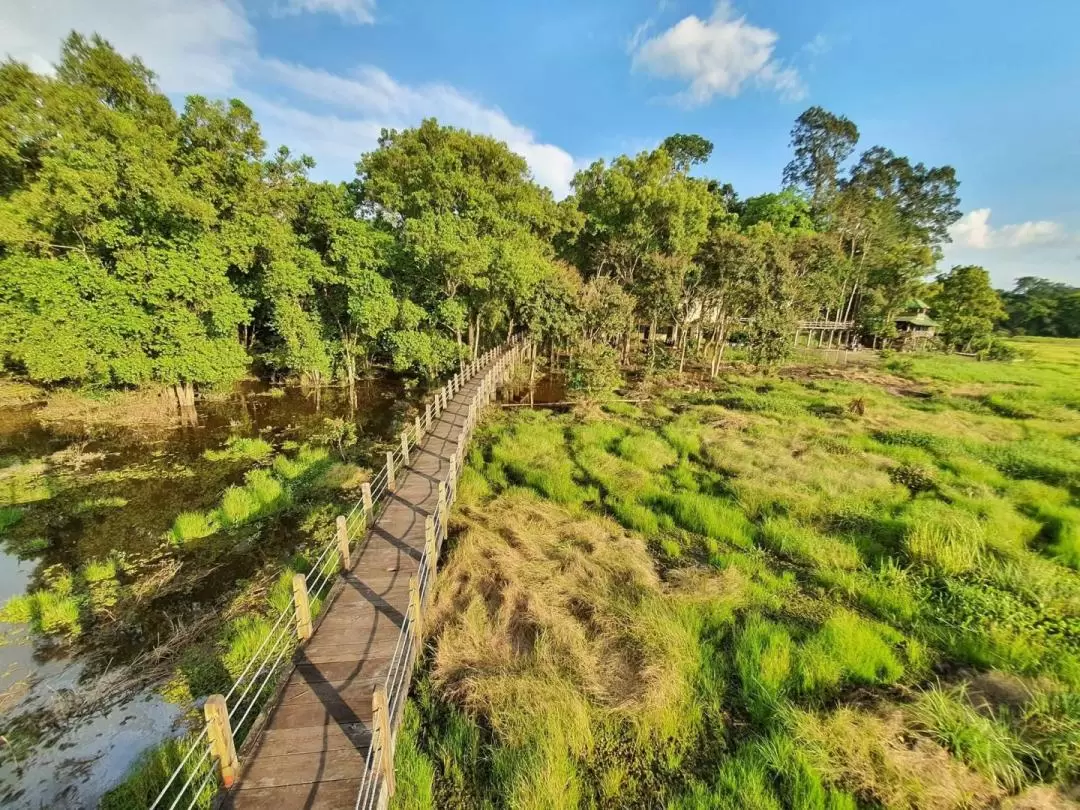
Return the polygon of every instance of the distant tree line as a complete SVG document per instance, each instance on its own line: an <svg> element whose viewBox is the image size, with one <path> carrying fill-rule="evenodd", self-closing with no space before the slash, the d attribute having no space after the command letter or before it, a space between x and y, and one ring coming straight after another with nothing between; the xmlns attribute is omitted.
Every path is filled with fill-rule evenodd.
<svg viewBox="0 0 1080 810"><path fill-rule="evenodd" d="M282 147L270 154L248 106L190 95L179 113L156 87L153 73L138 59L126 59L100 38L71 34L53 76L41 75L14 61L0 65L0 358L8 369L40 382L98 386L169 386L183 407L198 385L227 383L251 372L297 378L316 385L335 379L351 385L374 364L412 375L433 376L518 329L528 329L550 345L628 355L641 326L666 329L682 358L690 345L718 365L731 330L740 328L754 362L771 364L787 355L795 322L806 317L856 321L867 336L894 336L894 320L914 295L937 293L950 341L959 347L986 338L1000 316L1000 304L981 268L957 268L928 289L925 283L959 214L958 182L951 167L928 167L875 145L853 158L859 135L855 123L814 106L799 117L792 132L793 156L780 191L741 200L730 184L693 175L711 156L713 145L700 135L673 135L653 151L596 162L575 176L572 196L560 202L532 180L525 160L494 139L426 121L414 129L384 131L375 150L359 156L355 179L337 184L309 180L313 160Z"/></svg>
<svg viewBox="0 0 1080 810"><path fill-rule="evenodd" d="M1017 280L1013 290L1001 293L1007 315L1006 327L1012 334L1080 338L1080 288L1035 277L1024 277Z"/></svg>

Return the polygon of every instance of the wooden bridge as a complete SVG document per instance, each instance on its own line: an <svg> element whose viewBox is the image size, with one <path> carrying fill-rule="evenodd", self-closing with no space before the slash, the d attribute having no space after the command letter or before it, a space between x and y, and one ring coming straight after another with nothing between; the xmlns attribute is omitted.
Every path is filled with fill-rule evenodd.
<svg viewBox="0 0 1080 810"><path fill-rule="evenodd" d="M393 747L422 638L422 616L434 584L438 558L466 444L481 410L529 347L518 340L471 363L438 392L395 451L387 453L387 464L364 489L364 497L350 515L338 517L336 537L306 575L298 574L293 579L294 603L282 614L229 693L210 697L205 704L206 727L194 737L185 757L150 808L222 807L234 810L320 810L382 807L393 792ZM320 597L326 604L313 623L312 612Z"/></svg>

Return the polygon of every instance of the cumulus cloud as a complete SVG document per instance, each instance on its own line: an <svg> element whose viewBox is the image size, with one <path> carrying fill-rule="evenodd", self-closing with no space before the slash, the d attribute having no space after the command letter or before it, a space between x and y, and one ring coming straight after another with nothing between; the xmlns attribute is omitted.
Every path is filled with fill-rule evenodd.
<svg viewBox="0 0 1080 810"><path fill-rule="evenodd" d="M39 72L48 73L59 57L61 40L72 30L88 34L95 32L102 34L122 53L128 56L137 55L158 74L161 87L168 92L224 93L235 85L237 69L254 53L255 32L240 7L224 0L94 0L38 0L6 3L0 11L0 52L26 63Z"/></svg>
<svg viewBox="0 0 1080 810"><path fill-rule="evenodd" d="M201 93L213 96L237 95L252 105L269 140L312 155L321 164L346 173L363 152L375 148L380 129L414 126L426 117L496 137L526 159L537 181L549 187L559 199L569 193L569 183L580 163L561 147L541 142L529 129L513 122L499 108L485 104L446 84L404 85L376 67L364 66L344 75L285 62L259 54L256 33L240 5L232 0L47 0L30 3L9 3L0 8L0 55L7 54L45 73L59 56L59 44L69 31L98 32L126 55L138 55L158 74L161 87L172 94ZM332 12L352 22L371 22L375 0L285 0L285 13ZM305 100L303 105L294 104L289 97Z"/></svg>
<svg viewBox="0 0 1080 810"><path fill-rule="evenodd" d="M633 68L661 77L681 79L690 83L676 98L690 106L705 104L717 95L736 97L749 82L761 88L776 90L784 99L797 100L805 96L806 88L798 71L773 56L778 37L777 32L750 24L744 16L738 16L729 0L720 0L707 21L691 14L656 36L639 42L633 54Z"/></svg>
<svg viewBox="0 0 1080 810"><path fill-rule="evenodd" d="M328 13L336 15L347 22L358 24L370 24L375 22L374 12L376 4L375 0L287 0L284 4L274 9L276 14L284 16L306 13Z"/></svg>
<svg viewBox="0 0 1080 810"><path fill-rule="evenodd" d="M569 153L557 146L540 142L531 130L514 123L499 108L487 106L447 84L439 83L411 86L399 82L377 67L363 65L346 76L272 59L263 59L260 73L272 77L281 85L321 103L331 105L354 117L351 124L361 130L367 129L375 134L364 148L373 148L380 127L399 128L415 125L426 117L436 117L442 122L492 136L507 143L511 149L525 158L538 182L551 188L556 197L561 198L569 194L569 184L579 164ZM342 119L327 116L331 127L342 126Z"/></svg>
<svg viewBox="0 0 1080 810"><path fill-rule="evenodd" d="M968 212L950 228L950 235L956 245L975 249L1012 248L1058 242L1065 236L1060 223L1046 220L1031 221L994 228L990 222L991 208L981 208Z"/></svg>

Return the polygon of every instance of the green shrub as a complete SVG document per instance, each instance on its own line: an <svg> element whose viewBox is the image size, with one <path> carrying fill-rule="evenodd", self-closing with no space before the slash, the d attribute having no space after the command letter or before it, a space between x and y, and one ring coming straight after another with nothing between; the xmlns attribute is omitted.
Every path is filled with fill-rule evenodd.
<svg viewBox="0 0 1080 810"><path fill-rule="evenodd" d="M578 347L569 363L567 371L567 388L570 392L588 398L609 396L622 385L618 354L616 350L609 346L597 343Z"/></svg>
<svg viewBox="0 0 1080 810"><path fill-rule="evenodd" d="M922 465L910 463L904 463L891 469L888 474L892 482L905 487L915 494L935 490L936 483L933 470Z"/></svg>
<svg viewBox="0 0 1080 810"><path fill-rule="evenodd" d="M982 715L969 703L965 688L961 686L952 690L932 689L923 693L911 708L911 714L916 727L928 733L953 754L977 771L1011 792L1017 791L1028 781L1021 760L1033 754L1031 748L1017 740L1007 726L996 718Z"/></svg>

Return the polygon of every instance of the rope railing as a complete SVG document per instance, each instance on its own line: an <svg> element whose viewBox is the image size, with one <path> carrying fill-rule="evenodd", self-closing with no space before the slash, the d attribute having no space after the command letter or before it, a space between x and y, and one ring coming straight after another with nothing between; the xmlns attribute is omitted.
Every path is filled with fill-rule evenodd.
<svg viewBox="0 0 1080 810"><path fill-rule="evenodd" d="M339 573L350 568L352 552L359 547L389 501L398 479L457 392L482 371L480 383L468 410L461 440L450 463L454 475L440 486L440 502L430 520L431 534L411 591L415 590L383 688L386 729L381 736L374 728L357 807L373 805L361 802L366 790L375 797L385 784L386 763L393 764L386 748L380 761L377 745L393 745L393 729L399 721L413 664L419 651L421 604L429 600L434 578L434 563L445 536L445 513L456 492L456 478L460 471L459 454L474 426L479 402L491 399L497 374L504 374L509 360L525 346L517 337L499 350L492 349L465 365L424 403L421 414L401 433L396 447L387 453L387 462L362 487L362 497L347 514L338 517L336 536L321 548L307 572L292 577L293 599L274 616L267 631L225 694L210 696L204 704L205 725L177 749L184 752L148 810L209 807L220 786L230 789L239 775L240 761L235 751L254 728L267 698L277 689L281 676L289 669L296 649L312 636L312 613L317 614Z"/></svg>

